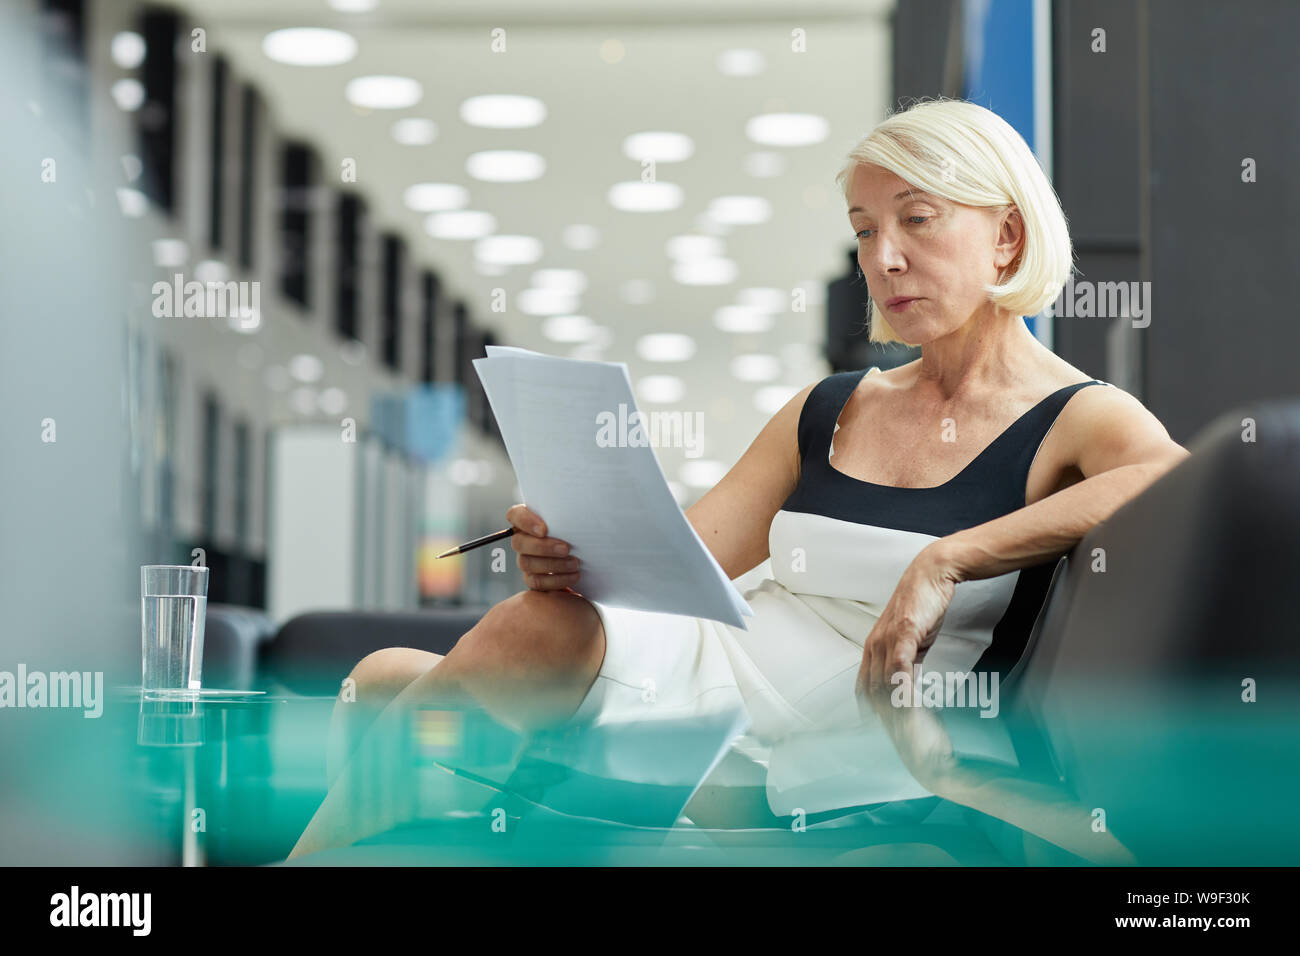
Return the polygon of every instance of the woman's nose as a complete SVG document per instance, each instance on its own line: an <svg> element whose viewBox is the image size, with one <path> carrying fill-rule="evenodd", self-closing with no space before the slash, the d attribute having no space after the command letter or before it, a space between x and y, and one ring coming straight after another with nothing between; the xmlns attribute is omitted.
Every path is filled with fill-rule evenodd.
<svg viewBox="0 0 1300 956"><path fill-rule="evenodd" d="M896 274L905 268L906 263L900 249L887 237L879 235L866 265L873 271L880 275Z"/></svg>

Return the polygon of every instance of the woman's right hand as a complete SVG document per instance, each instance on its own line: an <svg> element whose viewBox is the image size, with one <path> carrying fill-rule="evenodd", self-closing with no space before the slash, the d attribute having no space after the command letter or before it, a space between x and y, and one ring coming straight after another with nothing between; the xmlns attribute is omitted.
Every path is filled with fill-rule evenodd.
<svg viewBox="0 0 1300 956"><path fill-rule="evenodd" d="M512 547L518 553L517 561L529 589L542 591L571 590L578 580L580 563L576 557L569 556L570 547L567 542L546 536L546 524L523 504L516 504L507 510L507 519L515 530L511 538Z"/></svg>

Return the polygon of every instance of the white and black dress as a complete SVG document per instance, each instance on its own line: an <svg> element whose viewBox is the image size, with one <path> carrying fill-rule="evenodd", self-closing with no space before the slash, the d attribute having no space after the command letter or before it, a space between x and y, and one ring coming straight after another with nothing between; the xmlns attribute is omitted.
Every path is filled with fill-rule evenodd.
<svg viewBox="0 0 1300 956"><path fill-rule="evenodd" d="M900 488L854 479L830 465L840 413L863 377L876 368L828 375L808 394L799 422L800 482L770 523L769 544L773 577L744 593L754 612L746 631L710 620L595 605L604 623L606 651L601 670L570 724L683 720L742 704L749 717L749 730L732 748L754 772L736 776L737 759L724 760L711 784L765 784L774 814L811 813L929 796L906 773L883 728L864 725L853 693L865 641L906 568L922 548L936 539L1024 508L1029 471L1042 442L1068 400L1077 390L1100 381L1080 382L1054 391L1015 421L954 478L935 488ZM938 637L922 658L925 669L953 672L995 671L1004 677L1019 662L1044 601L1056 560L991 578L958 583Z"/></svg>

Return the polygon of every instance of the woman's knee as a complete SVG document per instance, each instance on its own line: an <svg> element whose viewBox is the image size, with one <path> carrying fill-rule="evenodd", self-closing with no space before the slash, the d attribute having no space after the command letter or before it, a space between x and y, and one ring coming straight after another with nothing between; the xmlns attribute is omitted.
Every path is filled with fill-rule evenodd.
<svg viewBox="0 0 1300 956"><path fill-rule="evenodd" d="M345 690L350 688L353 699L358 703L382 704L392 699L413 681L426 673L443 659L442 655L411 648L395 647L378 650L363 657L354 667L344 683Z"/></svg>
<svg viewBox="0 0 1300 956"><path fill-rule="evenodd" d="M585 597L566 591L537 591L532 589L521 591L498 603L485 616L478 646L484 652L528 662L533 665L552 663L567 670L576 663L581 671L586 671L593 660L598 669L604 650L604 631L599 613Z"/></svg>
<svg viewBox="0 0 1300 956"><path fill-rule="evenodd" d="M371 653L362 658L343 682L331 716L331 736L326 760L327 780L332 787L343 766L377 716L408 686L442 660L441 655L410 648L386 648Z"/></svg>

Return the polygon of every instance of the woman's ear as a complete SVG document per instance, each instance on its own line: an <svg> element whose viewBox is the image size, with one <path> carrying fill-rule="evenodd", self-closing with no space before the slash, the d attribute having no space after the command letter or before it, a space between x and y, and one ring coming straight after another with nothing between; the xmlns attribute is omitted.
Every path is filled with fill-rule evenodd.
<svg viewBox="0 0 1300 956"><path fill-rule="evenodd" d="M1015 273L1014 267L1023 253L1025 237L1025 230L1023 218L1016 206L1010 205L1002 212L999 219L999 230L995 261L998 265L1000 274L1010 275Z"/></svg>

